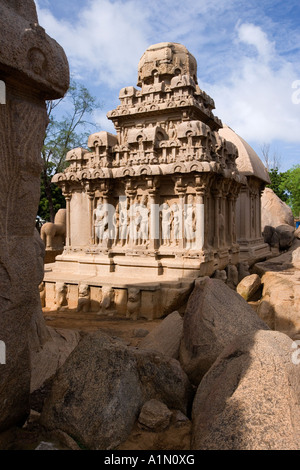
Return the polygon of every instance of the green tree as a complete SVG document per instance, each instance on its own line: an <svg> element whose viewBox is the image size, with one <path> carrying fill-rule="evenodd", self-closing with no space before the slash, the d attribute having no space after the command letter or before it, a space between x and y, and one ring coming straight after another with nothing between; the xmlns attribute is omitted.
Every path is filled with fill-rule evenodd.
<svg viewBox="0 0 300 470"><path fill-rule="evenodd" d="M38 213L39 216L46 220L54 221L55 214L60 207L64 207L64 199L59 188L51 182L53 175L64 170L67 165L65 159L67 152L73 148L85 146L88 136L91 132L91 128L96 126L89 120L94 109L99 106L95 99L84 86L72 80L68 91L65 97L61 99L47 102L47 111L49 119L49 124L47 128L42 151L43 168L42 173L41 198Z"/></svg>
<svg viewBox="0 0 300 470"><path fill-rule="evenodd" d="M283 191L287 198L287 203L291 208L295 217L298 217L300 214L300 164L294 166L283 174L282 181L279 186L280 190Z"/></svg>
<svg viewBox="0 0 300 470"><path fill-rule="evenodd" d="M279 172L278 168L271 168L273 169L269 170L269 175L271 182L267 187L271 188L274 192L282 201L287 202L288 198L287 194L285 192L281 187L285 173Z"/></svg>

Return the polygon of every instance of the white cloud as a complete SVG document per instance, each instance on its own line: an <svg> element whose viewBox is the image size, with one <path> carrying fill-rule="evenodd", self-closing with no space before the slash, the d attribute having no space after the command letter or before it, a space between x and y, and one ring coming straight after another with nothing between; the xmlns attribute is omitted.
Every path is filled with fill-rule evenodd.
<svg viewBox="0 0 300 470"><path fill-rule="evenodd" d="M277 55L273 44L269 41L267 36L259 27L249 24L238 27L238 39L244 43L254 45L258 53L254 56L241 55L238 61L234 61L231 66L231 73L223 83L209 84L205 85L216 102L216 112L223 122L228 124L245 139L264 142L268 142L274 139L293 142L300 142L300 106L294 105L291 98L293 93L292 84L297 74L295 66Z"/></svg>
<svg viewBox="0 0 300 470"><path fill-rule="evenodd" d="M39 22L46 30L48 34L56 39L64 48L73 71L77 75L84 76L95 83L103 82L112 87L119 85L124 87L127 83L137 79L136 65L143 52L148 46L146 38L147 28L147 15L141 4L139 9L136 0L130 0L125 3L120 0L113 2L106 0L99 1L93 0L83 7L76 21L70 22L55 18L49 10L38 7Z"/></svg>
<svg viewBox="0 0 300 470"><path fill-rule="evenodd" d="M136 84L138 62L145 49L151 44L164 41L182 42L198 60L199 85L215 100L217 115L248 141L269 142L276 140L293 143L300 142L300 105L292 103L292 83L300 78L300 67L293 50L299 36L298 30L279 27L278 18L274 21L263 10L263 2L253 0L252 7L244 8L239 0L227 0L223 2L216 0L129 0L92 0L75 3L80 10L68 20L56 18L48 8L38 7L39 22L64 48L68 57L73 75L80 78L88 88L92 87L105 103L106 112L98 111L95 115L95 120L102 130L115 131L104 114L116 106L119 89L124 86Z"/></svg>
<svg viewBox="0 0 300 470"><path fill-rule="evenodd" d="M247 44L255 46L259 54L266 60L270 59L272 57L274 50L274 44L269 41L267 35L260 27L250 23L244 23L239 26L238 30L238 34L239 40Z"/></svg>

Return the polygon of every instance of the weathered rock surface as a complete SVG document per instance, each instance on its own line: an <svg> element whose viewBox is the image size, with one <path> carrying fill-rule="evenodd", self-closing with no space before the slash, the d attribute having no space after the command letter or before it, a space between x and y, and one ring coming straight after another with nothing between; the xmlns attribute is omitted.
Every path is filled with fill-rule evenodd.
<svg viewBox="0 0 300 470"><path fill-rule="evenodd" d="M197 385L204 375L209 369L222 351L237 336L241 334L245 334L262 329L268 329L268 327L257 315L254 311L241 296L225 285L222 281L206 277L200 279L195 283L195 287L190 297L184 317L184 332L180 350L180 361L183 368L192 382Z"/></svg>
<svg viewBox="0 0 300 470"><path fill-rule="evenodd" d="M192 449L211 450L299 450L300 442L300 402L299 398L300 380L300 371L299 366L293 364L291 358L292 350L292 341L285 335L279 332L267 331L260 330L247 335L236 338L222 353L203 379L198 388L193 404L192 419L193 423L192 442Z"/></svg>
<svg viewBox="0 0 300 470"><path fill-rule="evenodd" d="M32 315L37 307L37 300L39 296L38 286L41 281L38 248L35 234L35 220L40 194L41 150L48 121L45 100L59 98L67 91L69 79L69 74L66 56L58 44L48 36L38 23L34 0L14 1L3 0L0 5L0 70L1 78L5 83L5 104L0 105L0 171L1 177L0 196L0 339L6 346L6 364L0 365L0 401L1 405L0 422L0 431L25 420L29 413L30 375L30 357L28 340Z"/></svg>
<svg viewBox="0 0 300 470"><path fill-rule="evenodd" d="M279 243L279 247L282 251L291 247L294 239L294 226L291 226L287 224L283 224L276 227L276 234L278 235Z"/></svg>
<svg viewBox="0 0 300 470"><path fill-rule="evenodd" d="M182 337L183 331L183 318L177 311L170 314L153 330L139 343L139 348L144 349L157 351L164 355L177 359L179 355L180 342Z"/></svg>
<svg viewBox="0 0 300 470"><path fill-rule="evenodd" d="M155 399L151 399L144 404L142 408L139 416L138 421L142 428L154 431L159 431L164 429L169 426L172 415L172 413L166 405L160 401Z"/></svg>
<svg viewBox="0 0 300 470"><path fill-rule="evenodd" d="M237 293L239 294L247 301L251 300L254 294L257 292L261 285L261 281L259 276L257 274L253 274L244 278L238 285L236 289Z"/></svg>
<svg viewBox="0 0 300 470"><path fill-rule="evenodd" d="M74 330L60 329L55 329L47 326L47 330L49 337L42 347L36 350L31 349L31 393L39 389L50 378L54 375L77 345L80 339L80 333Z"/></svg>
<svg viewBox="0 0 300 470"><path fill-rule="evenodd" d="M265 188L262 194L261 201L261 221L262 231L266 225L267 226L277 227L283 224L287 224L293 227L294 225L294 218L291 210L289 206L280 199L274 192L271 188Z"/></svg>
<svg viewBox="0 0 300 470"><path fill-rule="evenodd" d="M257 263L254 268L261 277L263 285L262 297L258 307L257 313L271 328L285 333L292 338L300 333L300 274L298 266L298 255L300 247L300 240L295 240L290 250L265 262Z"/></svg>
<svg viewBox="0 0 300 470"><path fill-rule="evenodd" d="M127 438L145 402L153 398L160 400L170 408L178 409L186 414L191 396L191 387L186 375L181 368L179 362L174 359L164 357L158 353L126 347L125 343L99 332L88 334L82 339L58 372L53 385L51 393L46 401L41 417L41 422L48 429L59 429L67 433L90 449L112 449L118 445Z"/></svg>
<svg viewBox="0 0 300 470"><path fill-rule="evenodd" d="M226 283L231 289L235 290L239 282L239 276L238 269L236 266L232 265L228 265L227 268L227 279Z"/></svg>
<svg viewBox="0 0 300 470"><path fill-rule="evenodd" d="M118 446L117 450L155 450L159 451L164 450L171 450L176 451L183 450L190 451L191 435L191 431L192 425L190 420L178 410L174 410L172 416L170 425L165 429L161 431L149 431L142 429L138 423L135 424L127 440Z"/></svg>

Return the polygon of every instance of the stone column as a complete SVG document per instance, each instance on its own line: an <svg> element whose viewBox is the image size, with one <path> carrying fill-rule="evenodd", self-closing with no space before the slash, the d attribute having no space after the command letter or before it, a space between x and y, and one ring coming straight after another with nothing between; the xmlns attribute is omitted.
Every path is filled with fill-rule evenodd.
<svg viewBox="0 0 300 470"><path fill-rule="evenodd" d="M88 209L89 237L89 244L92 245L95 243L94 238L94 231L93 216L94 206L95 192L88 184L87 188L88 202Z"/></svg>
<svg viewBox="0 0 300 470"><path fill-rule="evenodd" d="M185 241L184 220L185 200L186 190L186 186L183 184L182 177L178 177L176 180L175 185L175 192L178 194L179 198L178 205L180 209L181 214L180 225L180 237L179 241L178 248L182 250L185 248Z"/></svg>
<svg viewBox="0 0 300 470"><path fill-rule="evenodd" d="M39 258L41 251L41 240L35 236L35 218L37 213L40 194L41 151L48 121L45 100L57 99L64 95L68 87L69 77L67 60L60 46L48 36L38 23L34 0L2 0L0 4L0 69L1 79L6 85L5 104L0 104L0 202L0 339L5 345L5 364L0 364L0 432L25 420L29 412L30 376L30 356L29 341L31 337L31 322L39 321L39 328L43 328L44 322L41 310L38 287L43 278L43 264Z"/></svg>
<svg viewBox="0 0 300 470"><path fill-rule="evenodd" d="M213 190L212 192L214 199L214 249L218 249L220 244L219 233L219 208L220 196L220 192L217 190Z"/></svg>
<svg viewBox="0 0 300 470"><path fill-rule="evenodd" d="M135 241L133 236L134 234L135 227L132 222L132 218L134 217L133 205L134 207L137 192L136 187L134 187L132 180L130 180L126 182L126 186L125 193L129 201L129 210L127 215L128 219L128 238L127 247L131 249L135 247Z"/></svg>
<svg viewBox="0 0 300 470"><path fill-rule="evenodd" d="M233 228L232 224L233 220L233 203L234 199L232 195L230 195L227 197L228 205L228 242L229 247L232 245L233 241Z"/></svg>
<svg viewBox="0 0 300 470"><path fill-rule="evenodd" d="M66 247L72 246L71 245L71 236L70 217L70 208L71 192L68 185L64 185L62 188L62 193L66 201Z"/></svg>
<svg viewBox="0 0 300 470"><path fill-rule="evenodd" d="M204 248L205 240L205 208L204 204L205 190L205 184L202 182L200 177L196 177L195 185L196 195L196 249L202 250Z"/></svg>

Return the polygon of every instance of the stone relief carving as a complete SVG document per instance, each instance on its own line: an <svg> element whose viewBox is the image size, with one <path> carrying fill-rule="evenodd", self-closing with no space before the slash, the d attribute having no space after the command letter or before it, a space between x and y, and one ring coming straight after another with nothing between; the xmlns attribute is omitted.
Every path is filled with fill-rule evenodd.
<svg viewBox="0 0 300 470"><path fill-rule="evenodd" d="M113 310L114 304L114 289L110 286L103 286L101 291L102 294L100 306L100 310L98 312L99 315L112 315L113 313L112 308Z"/></svg>
<svg viewBox="0 0 300 470"><path fill-rule="evenodd" d="M85 283L81 283L78 287L78 302L76 311L85 313L89 311L90 309L90 290L89 285Z"/></svg>
<svg viewBox="0 0 300 470"><path fill-rule="evenodd" d="M100 199L97 204L97 206L95 210L94 211L94 219L95 235L98 241L98 244L102 244L106 239L107 242L108 238L108 209L106 204L104 204L102 199Z"/></svg>
<svg viewBox="0 0 300 470"><path fill-rule="evenodd" d="M55 302L57 310L57 311L61 311L67 308L68 304L67 297L67 285L63 282L56 282L55 287Z"/></svg>
<svg viewBox="0 0 300 470"><path fill-rule="evenodd" d="M45 245L46 250L56 250L63 249L65 243L66 231L66 209L60 209L55 216L54 223L48 222L44 224L41 228L40 234L43 241Z"/></svg>
<svg viewBox="0 0 300 470"><path fill-rule="evenodd" d="M128 289L128 293L127 310L126 317L129 318L133 320L137 320L139 316L140 312L141 300L141 293L139 288L131 287L129 288Z"/></svg>

